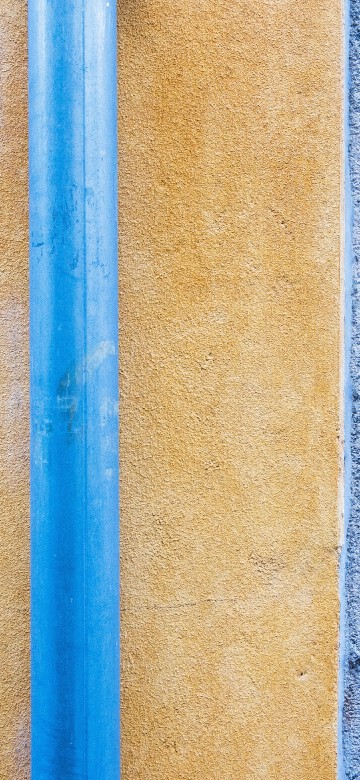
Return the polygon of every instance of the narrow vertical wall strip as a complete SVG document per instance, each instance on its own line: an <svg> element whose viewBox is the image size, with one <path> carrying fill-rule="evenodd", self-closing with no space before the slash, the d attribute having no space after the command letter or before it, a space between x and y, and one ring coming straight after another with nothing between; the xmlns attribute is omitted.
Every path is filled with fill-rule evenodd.
<svg viewBox="0 0 360 780"><path fill-rule="evenodd" d="M343 349L342 372L342 401L343 471L340 476L343 481L342 498L341 537L342 545L340 563L340 641L339 664L339 702L338 725L338 780L346 780L346 768L347 746L344 739L346 730L344 721L345 687L347 647L347 583L346 579L348 546L347 542L351 504L351 479L352 475L351 460L352 398L351 369L352 321L352 226L353 215L350 175L349 145L350 141L349 110L350 71L349 66L350 20L350 0L343 1L343 135L342 220L343 239L342 244L342 319Z"/></svg>
<svg viewBox="0 0 360 780"><path fill-rule="evenodd" d="M341 565L341 634L340 657L340 716L339 777L348 780L360 779L360 351L360 178L360 0L346 0L345 5L346 22L345 27L345 132L345 249L344 253L345 305L344 413L345 462L344 521L344 541Z"/></svg>
<svg viewBox="0 0 360 780"><path fill-rule="evenodd" d="M31 652L32 780L54 780L75 777L109 779L119 778L119 651L118 454L117 170L116 117L116 0L90 0L55 3L51 0L29 0L30 234L31 464Z"/></svg>

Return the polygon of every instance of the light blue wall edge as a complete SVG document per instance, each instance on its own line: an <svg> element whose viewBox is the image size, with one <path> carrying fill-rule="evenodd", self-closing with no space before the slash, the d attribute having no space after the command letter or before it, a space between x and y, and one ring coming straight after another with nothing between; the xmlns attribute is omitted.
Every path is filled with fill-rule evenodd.
<svg viewBox="0 0 360 780"><path fill-rule="evenodd" d="M29 0L30 264L31 437L31 780L66 780L74 777L107 780L119 778L119 584L118 525L118 320L117 293L116 0Z"/></svg>
<svg viewBox="0 0 360 780"><path fill-rule="evenodd" d="M339 681L338 754L339 780L359 780L360 776L360 267L360 36L360 0L344 0L344 158L345 166L344 185L345 229L344 256L344 407L344 542L341 554L340 571L340 658Z"/></svg>

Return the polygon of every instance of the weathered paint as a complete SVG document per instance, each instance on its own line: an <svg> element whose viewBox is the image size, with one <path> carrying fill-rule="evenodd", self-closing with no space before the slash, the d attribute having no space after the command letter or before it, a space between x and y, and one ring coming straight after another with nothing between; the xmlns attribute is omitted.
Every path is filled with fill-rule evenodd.
<svg viewBox="0 0 360 780"><path fill-rule="evenodd" d="M342 104L341 87L342 27L340 0L236 0L153 0L124 0L119 5L120 65L120 176L122 352L122 470L123 780L220 780L334 780L336 775L338 636L338 539L340 292L340 187Z"/></svg>
<svg viewBox="0 0 360 780"><path fill-rule="evenodd" d="M342 610L342 630L340 692L340 728L341 732L340 753L340 777L349 780L357 780L360 776L360 600L359 596L360 578L360 418L359 414L360 382L359 338L360 334L360 281L359 262L360 240L360 109L359 95L360 79L360 0L348 0L346 7L347 14L346 39L349 45L345 62L345 100L346 205L345 283L346 295L346 336L345 409L345 539L343 558L343 575L341 584Z"/></svg>
<svg viewBox="0 0 360 780"><path fill-rule="evenodd" d="M0 560L0 777L4 780L28 780L29 776L29 520L28 349L28 270L27 127L27 27L26 4L23 0L0 0L0 264L0 504L1 526Z"/></svg>
<svg viewBox="0 0 360 780"><path fill-rule="evenodd" d="M119 666L118 366L116 75L116 0L69 0L65 4L46 0L29 0L30 311L31 473L31 780L65 780L76 777L92 780L114 780L119 777Z"/></svg>

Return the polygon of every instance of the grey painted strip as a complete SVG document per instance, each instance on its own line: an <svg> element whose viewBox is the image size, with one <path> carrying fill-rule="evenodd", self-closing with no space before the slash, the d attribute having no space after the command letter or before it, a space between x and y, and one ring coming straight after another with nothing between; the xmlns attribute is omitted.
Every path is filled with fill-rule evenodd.
<svg viewBox="0 0 360 780"><path fill-rule="evenodd" d="M344 431L345 439L345 499L344 503L345 537L341 570L341 596L342 600L341 623L340 701L341 711L341 736L339 748L339 777L348 780L360 780L360 0L349 0L345 9L346 64L345 71L345 133L346 153L345 190L346 212L345 257L344 269L345 275L345 354L344 369L345 385L344 389L345 399Z"/></svg>

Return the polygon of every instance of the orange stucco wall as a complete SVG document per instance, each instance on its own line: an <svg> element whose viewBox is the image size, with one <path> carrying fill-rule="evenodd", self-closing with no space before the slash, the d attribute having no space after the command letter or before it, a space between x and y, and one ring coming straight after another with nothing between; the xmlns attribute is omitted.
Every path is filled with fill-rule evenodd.
<svg viewBox="0 0 360 780"><path fill-rule="evenodd" d="M341 0L162 0L119 0L119 151L122 390L122 780L335 780L338 622L338 525L340 276ZM0 512L0 779L29 779L29 626L28 336L26 0L0 0L0 243Z"/></svg>
<svg viewBox="0 0 360 780"><path fill-rule="evenodd" d="M0 560L0 780L24 780L29 778L29 523L28 348L28 220L27 189L27 4L22 0L0 0L0 289Z"/></svg>
<svg viewBox="0 0 360 780"><path fill-rule="evenodd" d="M182 0L123 0L119 5L120 69L119 79L122 366L122 568L123 780L336 780L336 740L338 612L338 533L340 253L341 5L337 0Z"/></svg>

